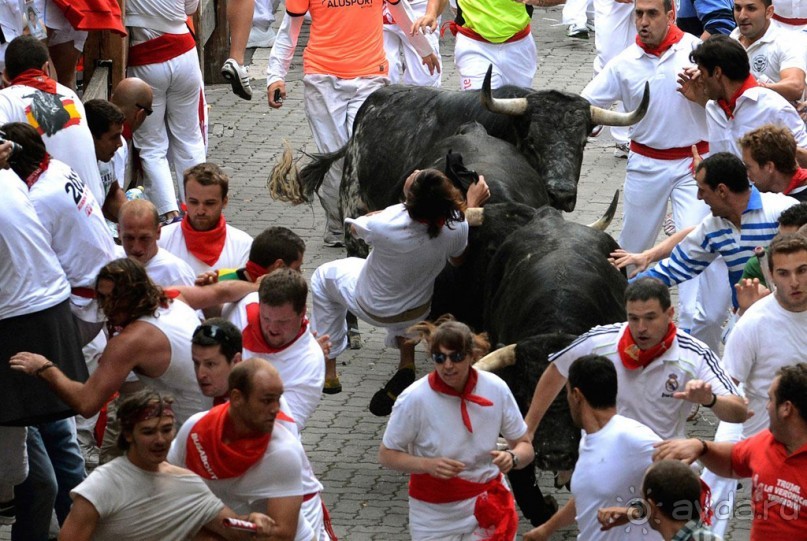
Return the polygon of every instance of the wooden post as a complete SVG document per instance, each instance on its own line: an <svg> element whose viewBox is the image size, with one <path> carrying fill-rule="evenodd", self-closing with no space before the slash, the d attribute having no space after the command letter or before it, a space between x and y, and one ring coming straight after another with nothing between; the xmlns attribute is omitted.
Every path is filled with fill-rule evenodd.
<svg viewBox="0 0 807 541"><path fill-rule="evenodd" d="M109 99L112 90L125 76L125 72L128 47L128 37L124 37L110 31L91 31L88 36L84 51L84 101L95 98ZM125 0L118 0L122 13L125 13ZM104 65L102 69L98 69L100 64Z"/></svg>
<svg viewBox="0 0 807 541"><path fill-rule="evenodd" d="M220 72L220 68L229 56L229 30L226 15L226 0L201 0L198 11L193 17L196 32L198 51L205 84L221 84L226 83Z"/></svg>

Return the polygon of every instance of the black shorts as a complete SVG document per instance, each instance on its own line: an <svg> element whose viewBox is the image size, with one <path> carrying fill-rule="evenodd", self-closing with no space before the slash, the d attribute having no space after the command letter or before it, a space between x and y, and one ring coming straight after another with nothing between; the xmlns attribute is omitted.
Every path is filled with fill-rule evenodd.
<svg viewBox="0 0 807 541"><path fill-rule="evenodd" d="M59 399L43 380L10 369L9 358L19 352L26 351L43 355L60 368L68 378L82 382L88 378L87 368L82 354L79 335L69 305L69 300L55 306L38 312L0 320L0 425L11 426L26 426L66 418L76 413Z"/></svg>

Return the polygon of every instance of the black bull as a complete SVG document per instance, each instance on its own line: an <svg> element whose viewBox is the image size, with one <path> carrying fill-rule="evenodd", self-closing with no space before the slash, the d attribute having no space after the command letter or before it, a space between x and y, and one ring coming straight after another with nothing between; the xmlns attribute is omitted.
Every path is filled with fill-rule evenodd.
<svg viewBox="0 0 807 541"><path fill-rule="evenodd" d="M489 333L493 344L515 344L515 363L497 371L511 389L523 414L527 412L537 382L547 365L548 355L564 348L577 336L597 325L625 321L624 296L627 279L607 261L608 255L619 246L604 232L565 220L558 210L546 207L537 210L520 204L506 203L485 206L483 225L472 229L471 247L464 266L454 269L447 268L436 283L432 316L452 310L461 319ZM537 468L554 471L571 469L576 461L580 430L573 426L564 393L555 400L539 426L534 441ZM510 477L517 500L526 517L536 524L546 521L548 511L535 484L535 469L527 468ZM615 200L608 212L612 215L616 206ZM483 292L481 300L476 292Z"/></svg>
<svg viewBox="0 0 807 541"><path fill-rule="evenodd" d="M465 92L395 85L382 88L370 95L358 111L353 127L353 135L345 147L333 153L314 156L314 160L302 169L290 188L286 176L273 170L271 184L274 197L298 203L309 201L333 163L345 157L340 188L340 206L343 217L355 217L399 202L401 183L440 142L454 135L460 127L469 122L478 122L491 136L512 144L543 180L552 206L570 212L576 205L577 187L587 136L595 125L627 126L639 121L646 111L649 95L647 88L640 107L630 113L617 113L592 106L581 96L552 90L544 91L508 86L491 91L489 70L482 90ZM466 164L472 158L465 155Z"/></svg>

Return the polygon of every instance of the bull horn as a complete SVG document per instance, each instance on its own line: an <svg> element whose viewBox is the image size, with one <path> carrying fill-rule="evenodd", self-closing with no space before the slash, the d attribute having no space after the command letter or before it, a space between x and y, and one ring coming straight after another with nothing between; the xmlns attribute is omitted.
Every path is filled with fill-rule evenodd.
<svg viewBox="0 0 807 541"><path fill-rule="evenodd" d="M630 126L640 121L644 117L648 107L649 99L649 83L646 82L642 100L639 106L633 112L619 112L607 110L593 105L590 107L591 115L591 120L593 125L617 126Z"/></svg>
<svg viewBox="0 0 807 541"><path fill-rule="evenodd" d="M474 368L483 371L492 372L515 364L516 358L515 350L516 346L515 343L507 346L490 353L482 358L474 364Z"/></svg>
<svg viewBox="0 0 807 541"><path fill-rule="evenodd" d="M499 99L492 97L491 87L492 69L492 65L490 65L487 71L483 84L482 91L480 95L482 104L485 108L491 112L513 116L521 116L527 111L527 98L521 98Z"/></svg>
<svg viewBox="0 0 807 541"><path fill-rule="evenodd" d="M465 213L466 219L470 227L477 227L482 225L484 221L484 207L473 207L466 209Z"/></svg>
<svg viewBox="0 0 807 541"><path fill-rule="evenodd" d="M619 191L617 188L609 206L603 216L596 221L588 225L588 227L604 232L610 224L615 214L619 198Z"/></svg>

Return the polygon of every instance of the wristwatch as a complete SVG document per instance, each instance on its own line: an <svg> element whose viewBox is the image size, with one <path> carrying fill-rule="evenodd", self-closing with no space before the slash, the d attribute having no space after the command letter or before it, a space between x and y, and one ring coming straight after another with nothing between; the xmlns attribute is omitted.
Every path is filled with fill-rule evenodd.
<svg viewBox="0 0 807 541"><path fill-rule="evenodd" d="M519 464L519 461L517 456L513 451L508 449L504 451L511 455L513 467L513 469L517 469Z"/></svg>

